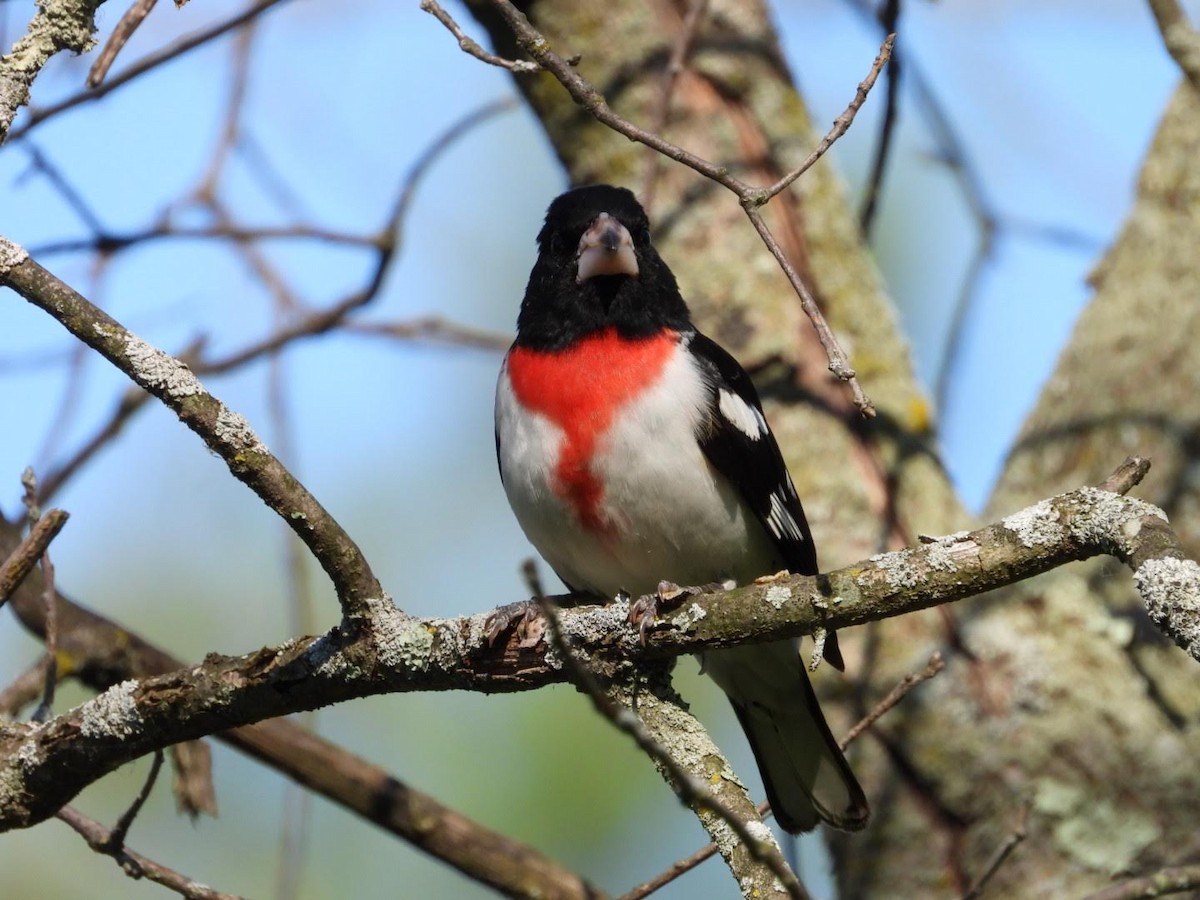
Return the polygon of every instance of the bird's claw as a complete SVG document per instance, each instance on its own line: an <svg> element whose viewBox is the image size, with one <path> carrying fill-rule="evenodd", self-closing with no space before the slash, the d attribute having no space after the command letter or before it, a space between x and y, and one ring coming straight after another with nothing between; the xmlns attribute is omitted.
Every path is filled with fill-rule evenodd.
<svg viewBox="0 0 1200 900"><path fill-rule="evenodd" d="M678 605L686 598L698 592L696 588L685 588L668 581L661 581L654 592L640 597L630 605L627 621L638 629L640 643L644 646L647 641L648 632L657 619L660 609Z"/></svg>
<svg viewBox="0 0 1200 900"><path fill-rule="evenodd" d="M490 613L484 623L484 631L488 646L493 646L500 636L513 629L518 639L518 646L523 648L535 645L541 637L545 627L542 621L540 608L535 600L513 602L497 608Z"/></svg>

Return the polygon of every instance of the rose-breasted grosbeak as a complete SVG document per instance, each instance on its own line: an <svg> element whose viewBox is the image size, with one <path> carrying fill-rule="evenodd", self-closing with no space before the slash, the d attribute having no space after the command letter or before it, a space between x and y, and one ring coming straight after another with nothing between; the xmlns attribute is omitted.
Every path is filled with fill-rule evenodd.
<svg viewBox="0 0 1200 900"><path fill-rule="evenodd" d="M538 238L539 251L519 313L516 338L499 375L495 415L497 454L506 495L527 537L571 590L611 598L622 592L635 596L654 592L662 579L689 586L731 579L740 583L784 569L803 574L817 574L814 545L798 497L749 376L726 351L694 328L672 273L651 244L647 216L631 192L605 184L570 190L552 202ZM755 754L776 820L789 833L810 830L821 820L848 831L863 828L869 815L866 801L821 712L794 640L706 652L702 667L728 695ZM834 643L826 656L840 664Z"/></svg>

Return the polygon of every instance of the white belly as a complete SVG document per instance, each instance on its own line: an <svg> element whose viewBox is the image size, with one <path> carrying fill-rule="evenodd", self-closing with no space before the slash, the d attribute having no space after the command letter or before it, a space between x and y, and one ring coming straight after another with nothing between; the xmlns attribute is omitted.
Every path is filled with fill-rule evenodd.
<svg viewBox="0 0 1200 900"><path fill-rule="evenodd" d="M686 353L673 356L655 386L622 409L613 426L598 439L589 467L604 487L596 509L607 526L601 530L585 527L571 507L556 493L554 478L563 434L550 418L525 411L520 414L505 371L498 386L496 416L501 445L501 472L510 503L530 542L569 586L611 597L623 590L634 596L651 592L662 579L689 586L730 578L742 583L782 567L765 532L744 505L738 493L706 460L694 436L707 403L706 388L698 377L681 367L692 365Z"/></svg>

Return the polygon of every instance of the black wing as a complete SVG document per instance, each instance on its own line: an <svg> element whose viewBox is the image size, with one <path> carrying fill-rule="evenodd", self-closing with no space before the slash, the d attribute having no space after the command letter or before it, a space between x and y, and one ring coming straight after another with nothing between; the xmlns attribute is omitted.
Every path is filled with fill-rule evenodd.
<svg viewBox="0 0 1200 900"><path fill-rule="evenodd" d="M749 376L730 354L709 338L697 332L691 340L690 349L708 371L710 386L710 413L708 427L699 436L702 451L714 467L737 488L771 538L788 570L795 574L813 575L818 573L815 549L805 515L778 445L766 422L757 392Z"/></svg>
<svg viewBox="0 0 1200 900"><path fill-rule="evenodd" d="M736 487L774 544L786 568L794 574L814 575L819 573L813 539L800 501L776 440L765 420L757 392L749 376L735 359L719 345L701 333L695 332L689 348L710 376L710 414L707 426L699 436L702 451L713 466ZM830 632L825 645L825 658L839 670L843 665L835 634Z"/></svg>

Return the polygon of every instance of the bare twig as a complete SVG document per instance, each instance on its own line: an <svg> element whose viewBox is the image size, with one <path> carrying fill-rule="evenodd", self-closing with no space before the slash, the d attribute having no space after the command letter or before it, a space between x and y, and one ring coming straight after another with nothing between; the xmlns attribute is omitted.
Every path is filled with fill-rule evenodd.
<svg viewBox="0 0 1200 900"><path fill-rule="evenodd" d="M52 509L47 511L34 523L28 535L14 551L0 565L0 607L6 602L16 588L21 584L45 553L50 544L62 529L69 517L68 513L59 509Z"/></svg>
<svg viewBox="0 0 1200 900"><path fill-rule="evenodd" d="M59 194L67 205L90 230L98 233L103 232L104 228L98 216L58 166L52 162L38 146L31 141L24 145L25 152L29 155L33 170L42 175Z"/></svg>
<svg viewBox="0 0 1200 900"><path fill-rule="evenodd" d="M761 206L791 185L796 179L813 166L850 127L858 111L865 102L879 75L890 59L896 37L895 33L888 33L866 77L859 83L854 97L846 108L834 121L833 125L806 159L768 188L762 189L742 198L743 205Z"/></svg>
<svg viewBox="0 0 1200 900"><path fill-rule="evenodd" d="M940 652L935 651L930 657L926 667L920 671L907 674L872 710L850 729L838 744L843 750L911 692L916 686L933 677L943 670L945 665Z"/></svg>
<svg viewBox="0 0 1200 900"><path fill-rule="evenodd" d="M439 316L429 316L410 320L393 322L349 322L345 327L345 331L356 334L384 337L408 341L419 340L448 345L501 352L506 351L512 342L511 334L483 330L447 320Z"/></svg>
<svg viewBox="0 0 1200 900"><path fill-rule="evenodd" d="M156 4L157 0L134 0L114 28L108 40L98 55L89 72L86 83L89 88L96 88L102 83L117 56Z"/></svg>
<svg viewBox="0 0 1200 900"><path fill-rule="evenodd" d="M18 140L43 122L75 106L97 100L144 74L244 25L285 0L261 0L236 15L211 27L187 36L161 50L146 57L95 88L79 92L55 104L42 108L31 108L24 124L9 133L9 141ZM4 130L0 126L0 138Z"/></svg>
<svg viewBox="0 0 1200 900"><path fill-rule="evenodd" d="M121 233L112 233L100 228L93 236L52 241L29 248L32 255L39 256L86 251L113 254L150 242L166 240L226 240L236 243L244 243L277 240L309 240L354 247L374 248L378 245L376 237L335 231L307 225L245 228L233 225L191 226L161 222L147 228Z"/></svg>
<svg viewBox="0 0 1200 900"><path fill-rule="evenodd" d="M1017 822L1013 829L1000 844L981 873L964 894L960 900L975 900L982 895L987 885L1020 843L1027 837L1027 821L1031 806L1027 803L1020 808Z"/></svg>
<svg viewBox="0 0 1200 900"><path fill-rule="evenodd" d="M1116 470L1103 482L1096 487L1101 490L1124 495L1134 487L1141 483L1151 466L1150 460L1144 457L1132 456L1126 458Z"/></svg>
<svg viewBox="0 0 1200 900"><path fill-rule="evenodd" d="M879 131L878 141L867 182L860 219L860 226L864 235L869 239L874 222L884 174L886 170L896 126L903 67L902 61L894 46L888 68L885 96L885 107ZM897 33L901 7L900 0L885 0L877 13L877 17L882 30L885 34Z"/></svg>
<svg viewBox="0 0 1200 900"><path fill-rule="evenodd" d="M829 360L829 369L838 378L847 382L851 389L855 404L864 416L871 417L875 416L875 409L856 378L855 370L850 366L848 357L828 325L813 295L770 230L758 209L747 205L745 211L755 229L782 269L797 294L802 308L811 321Z"/></svg>
<svg viewBox="0 0 1200 900"><path fill-rule="evenodd" d="M33 665L29 666L0 691L0 717L15 718L20 710L37 700L44 690L44 661L39 658Z"/></svg>
<svg viewBox="0 0 1200 900"><path fill-rule="evenodd" d="M687 57L691 50L698 27L704 16L709 0L691 0L665 70L657 107L653 115L651 129L655 133L663 133L668 122L672 97L679 78L683 71ZM641 196L642 205L652 215L653 200L661 156L648 147Z"/></svg>
<svg viewBox="0 0 1200 900"><path fill-rule="evenodd" d="M122 396L108 418L87 441L66 460L49 471L42 480L40 495L44 501L52 498L62 486L98 452L121 433L124 427L152 395L137 387L130 387ZM192 365L204 342L196 341L184 349L177 357L187 365Z"/></svg>
<svg viewBox="0 0 1200 900"><path fill-rule="evenodd" d="M1192 27L1184 10L1178 0L1147 0L1157 23L1165 47L1194 89L1200 93L1200 33Z"/></svg>
<svg viewBox="0 0 1200 900"><path fill-rule="evenodd" d="M156 782L163 763L164 756L162 750L158 750L154 754L150 770L138 794L110 831L107 843L110 849L118 851L123 848L129 830L151 792Z"/></svg>
<svg viewBox="0 0 1200 900"><path fill-rule="evenodd" d="M516 74L527 74L541 71L541 67L537 62L505 59L487 51L475 41L466 35L454 19L434 0L422 0L420 7L423 11L430 13L450 31L458 42L460 49L475 58L487 64L505 69Z"/></svg>
<svg viewBox="0 0 1200 900"><path fill-rule="evenodd" d="M1200 864L1166 868L1152 874L1125 881L1089 895L1084 900L1146 900L1200 888Z"/></svg>
<svg viewBox="0 0 1200 900"><path fill-rule="evenodd" d="M43 580L42 600L46 624L44 668L44 684L42 700L32 716L34 722L43 722L51 715L57 684L58 633L57 596L54 587L54 569L47 546L41 553L39 562ZM31 531L36 527L41 517L37 479L32 467L27 467L22 475L23 501Z"/></svg>
<svg viewBox="0 0 1200 900"><path fill-rule="evenodd" d="M96 350L136 383L162 401L224 461L235 476L246 484L298 534L335 584L344 615L356 621L369 622L368 601L385 596L364 555L343 528L265 446L247 422L206 390L184 363L146 343L28 257L21 249L0 237L0 281L49 314L85 344Z"/></svg>
<svg viewBox="0 0 1200 900"><path fill-rule="evenodd" d="M785 861L777 845L769 838L755 835L744 821L716 798L708 787L682 765L652 736L636 713L624 705L616 702L578 655L563 632L556 608L542 588L534 560L527 560L523 566L523 574L547 623L547 631L551 644L569 671L573 682L587 694L598 712L636 743L638 747L669 774L670 782L682 802L695 811L703 809L717 816L734 832L755 861L767 867L794 900L805 900L809 895Z"/></svg>
<svg viewBox="0 0 1200 900"><path fill-rule="evenodd" d="M65 806L56 815L85 839L89 846L98 853L112 857L132 878L144 877L173 891L190 900L242 900L237 896L217 891L122 846L111 847L112 832L99 823L70 806Z"/></svg>

